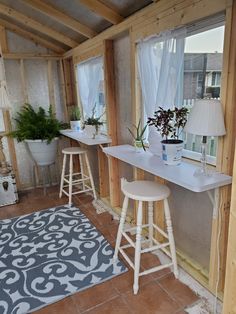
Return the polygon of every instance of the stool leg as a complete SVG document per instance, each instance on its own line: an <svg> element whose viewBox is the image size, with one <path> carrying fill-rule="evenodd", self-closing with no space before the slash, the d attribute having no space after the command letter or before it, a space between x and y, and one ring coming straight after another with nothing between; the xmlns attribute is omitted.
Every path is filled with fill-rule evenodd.
<svg viewBox="0 0 236 314"><path fill-rule="evenodd" d="M169 207L168 201L166 198L164 201L164 208L166 223L167 227L167 231L170 244L170 248L173 265L174 273L175 277L178 278L178 270L176 256L175 242L174 241L173 231L171 219Z"/></svg>
<svg viewBox="0 0 236 314"><path fill-rule="evenodd" d="M84 174L84 170L83 159L80 153L79 157L80 167L81 177L83 180L84 176L83 177ZM85 181L82 181L82 185L84 191L85 189Z"/></svg>
<svg viewBox="0 0 236 314"><path fill-rule="evenodd" d="M93 179L91 170L88 158L87 153L85 153L85 158L88 171L89 176L92 189L95 201L96 199L97 201L96 190L95 192L95 187Z"/></svg>
<svg viewBox="0 0 236 314"><path fill-rule="evenodd" d="M52 186L52 179L50 166L52 165L48 165L47 167L48 177L49 182L49 186Z"/></svg>
<svg viewBox="0 0 236 314"><path fill-rule="evenodd" d="M115 250L113 257L113 261L115 262L116 261L118 256L118 252L119 250L122 237L122 234L125 222L126 216L128 205L129 198L126 195L123 202L123 206L122 208L120 221L118 230L117 235L116 241Z"/></svg>
<svg viewBox="0 0 236 314"><path fill-rule="evenodd" d="M139 289L139 278L140 264L141 246L141 241L142 223L142 201L139 201L138 206L137 220L136 237L135 253L134 270L134 279L133 290L134 294L137 294Z"/></svg>
<svg viewBox="0 0 236 314"><path fill-rule="evenodd" d="M72 204L72 182L73 166L73 156L71 153L70 157L69 168L69 203L68 203L70 207Z"/></svg>
<svg viewBox="0 0 236 314"><path fill-rule="evenodd" d="M64 154L63 159L63 163L61 176L60 189L59 197L60 197L61 199L63 190L64 182L65 171L66 165L66 154Z"/></svg>
<svg viewBox="0 0 236 314"><path fill-rule="evenodd" d="M149 246L151 247L153 244L153 239L152 241L153 237L153 202L148 202L148 216L149 232L149 239L150 243Z"/></svg>

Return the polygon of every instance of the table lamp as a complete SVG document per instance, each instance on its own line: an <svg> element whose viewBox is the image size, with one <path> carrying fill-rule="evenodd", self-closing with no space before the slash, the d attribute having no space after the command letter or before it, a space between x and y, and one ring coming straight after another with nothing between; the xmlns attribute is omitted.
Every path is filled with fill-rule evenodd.
<svg viewBox="0 0 236 314"><path fill-rule="evenodd" d="M206 152L207 136L221 136L226 134L224 119L222 108L219 100L211 99L200 99L196 100L194 105L190 112L184 131L192 134L202 136L202 145L201 154L202 152L201 161L202 167L194 173L195 176L206 175L210 175L207 171L206 164Z"/></svg>

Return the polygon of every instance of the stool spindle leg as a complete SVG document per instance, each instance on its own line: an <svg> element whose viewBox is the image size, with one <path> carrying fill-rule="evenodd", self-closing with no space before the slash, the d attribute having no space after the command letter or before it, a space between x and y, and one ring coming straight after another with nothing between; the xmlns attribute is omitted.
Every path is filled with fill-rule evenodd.
<svg viewBox="0 0 236 314"><path fill-rule="evenodd" d="M73 205L72 204L72 182L73 166L73 155L70 155L69 170L69 206Z"/></svg>
<svg viewBox="0 0 236 314"><path fill-rule="evenodd" d="M83 158L80 154L79 156L80 168L81 175L81 179L85 178L84 177L83 174L84 176L84 171ZM85 189L85 181L82 181L82 185L84 191Z"/></svg>
<svg viewBox="0 0 236 314"><path fill-rule="evenodd" d="M60 189L59 197L61 198L62 196L62 192L64 184L65 169L66 167L66 154L64 154L63 159L63 163L61 176Z"/></svg>
<svg viewBox="0 0 236 314"><path fill-rule="evenodd" d="M122 234L125 222L128 205L128 201L129 199L126 195L123 202L123 205L121 215L119 226L117 234L116 244L114 253L113 258L114 263L116 261L118 256L118 252L119 250L122 237Z"/></svg>
<svg viewBox="0 0 236 314"><path fill-rule="evenodd" d="M133 290L134 294L137 294L139 289L139 274L140 268L141 242L142 224L142 201L139 201L138 206L137 222L136 235L135 255L134 268L134 279Z"/></svg>
<svg viewBox="0 0 236 314"><path fill-rule="evenodd" d="M164 208L166 223L168 236L170 244L170 248L173 265L174 274L177 279L178 277L178 270L176 256L175 242L174 241L173 231L171 219L169 206L168 201L166 198L164 201Z"/></svg>
<svg viewBox="0 0 236 314"><path fill-rule="evenodd" d="M153 202L148 202L148 216L149 232L149 240L150 242L149 247L152 247L153 243Z"/></svg>

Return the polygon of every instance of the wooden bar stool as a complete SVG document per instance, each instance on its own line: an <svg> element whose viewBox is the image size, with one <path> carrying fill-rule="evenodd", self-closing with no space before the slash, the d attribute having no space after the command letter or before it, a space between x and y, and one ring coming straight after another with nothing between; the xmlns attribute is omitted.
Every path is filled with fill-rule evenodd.
<svg viewBox="0 0 236 314"><path fill-rule="evenodd" d="M60 188L60 192L59 197L61 197L63 193L69 197L69 201L68 203L70 207L72 204L72 195L79 194L85 192L92 191L93 193L94 199L97 199L94 183L89 162L86 149L78 147L70 147L62 150L63 155L63 164L61 178ZM73 155L79 155L80 167L81 171L77 173L73 173ZM65 175L66 169L67 156L69 156L69 173ZM84 167L83 160L82 156L84 156L86 165L88 172L88 176L84 172ZM73 192L73 187L76 186L77 190ZM68 187L68 191L64 190Z"/></svg>
<svg viewBox="0 0 236 314"><path fill-rule="evenodd" d="M121 189L125 196L117 235L115 250L113 258L114 262L117 259L119 251L121 253L129 264L134 270L134 279L133 290L134 294L138 294L139 284L139 276L145 275L168 267L173 266L174 274L177 279L178 275L178 271L176 259L176 254L174 238L169 207L167 198L170 194L170 190L167 186L151 181L139 181L127 182L123 177L121 180ZM171 258L171 263L160 265L141 272L140 271L140 262L141 254L153 251L159 249L163 251ZM158 226L153 223L153 202L164 200L164 209L167 231L167 233ZM137 222L136 227L128 228L124 228L129 199L138 201ZM148 202L148 224L142 224L143 208L142 209L143 202ZM135 258L133 263L125 252L124 250L130 247L135 248ZM153 236L154 229L168 240L164 243L159 243ZM133 230L136 230L136 241L135 243L127 233ZM148 228L148 239L142 239L142 228ZM128 244L120 246L122 237L123 235L128 242ZM165 248L170 247L170 252ZM142 244L146 244L144 248L142 248Z"/></svg>

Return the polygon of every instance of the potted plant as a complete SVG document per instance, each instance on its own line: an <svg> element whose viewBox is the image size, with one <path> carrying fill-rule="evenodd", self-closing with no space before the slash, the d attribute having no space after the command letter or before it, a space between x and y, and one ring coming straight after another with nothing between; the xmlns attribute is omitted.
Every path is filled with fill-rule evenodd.
<svg viewBox="0 0 236 314"><path fill-rule="evenodd" d="M16 130L8 134L10 136L16 138L19 143L23 141L26 143L34 161L39 165L49 165L55 162L57 150L57 146L58 138L60 135L60 129L66 128L66 125L56 119L52 111L51 105L47 113L41 106L36 111L30 104L26 104L17 114L15 119L16 123Z"/></svg>
<svg viewBox="0 0 236 314"><path fill-rule="evenodd" d="M81 115L80 108L77 106L73 106L71 110L70 117L70 126L73 131L77 131L81 130Z"/></svg>
<svg viewBox="0 0 236 314"><path fill-rule="evenodd" d="M133 126L135 129L135 134L129 127L128 129L130 133L134 140L134 145L136 149L137 152L139 152L143 149L145 152L146 150L144 143L145 137L144 139L144 134L146 130L147 126L147 123L142 129L141 124L141 118L138 123L138 126L134 125Z"/></svg>
<svg viewBox="0 0 236 314"><path fill-rule="evenodd" d="M158 110L154 112L154 117L149 117L147 123L150 127L151 125L155 126L157 130L161 135L163 139L161 142L162 144L162 157L165 164L172 165L176 165L180 164L182 155L183 144L183 140L179 139L181 133L187 121L188 108L183 107L179 109L177 108L164 110L161 106Z"/></svg>
<svg viewBox="0 0 236 314"><path fill-rule="evenodd" d="M92 110L92 116L87 118L84 122L84 131L87 136L94 139L97 134L98 136L99 127L104 124L102 123L104 122L100 121L100 120L104 113L98 117L95 117L95 112L96 110L95 105Z"/></svg>

